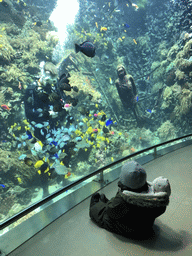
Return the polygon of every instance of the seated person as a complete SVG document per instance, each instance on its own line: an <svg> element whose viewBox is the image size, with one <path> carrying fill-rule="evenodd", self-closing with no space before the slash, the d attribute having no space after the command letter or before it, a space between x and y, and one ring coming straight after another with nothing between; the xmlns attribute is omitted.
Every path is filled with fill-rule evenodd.
<svg viewBox="0 0 192 256"><path fill-rule="evenodd" d="M155 219L164 213L169 202L169 198L171 191L170 187L163 179L157 180L153 183L147 181L147 176L144 168L134 161L123 164L118 184L119 190L116 195L109 201L104 194L95 193L91 198L89 214L92 220L98 224L101 227L107 230L130 238L137 239L147 238L153 235L153 226ZM161 187L161 182L163 181L163 185ZM166 186L169 186L168 190ZM164 187L165 184L166 190Z"/></svg>

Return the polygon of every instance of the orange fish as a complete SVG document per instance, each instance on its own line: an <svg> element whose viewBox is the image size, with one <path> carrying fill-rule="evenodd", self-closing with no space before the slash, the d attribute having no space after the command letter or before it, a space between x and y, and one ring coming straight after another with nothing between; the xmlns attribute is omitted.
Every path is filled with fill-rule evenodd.
<svg viewBox="0 0 192 256"><path fill-rule="evenodd" d="M11 111L10 110L10 109L6 104L2 104L1 107L5 110Z"/></svg>
<svg viewBox="0 0 192 256"><path fill-rule="evenodd" d="M134 147L131 147L130 152L130 153L134 153L136 151Z"/></svg>
<svg viewBox="0 0 192 256"><path fill-rule="evenodd" d="M100 31L107 31L107 28L105 27L101 27Z"/></svg>
<svg viewBox="0 0 192 256"><path fill-rule="evenodd" d="M133 41L136 45L137 43L135 39L134 38Z"/></svg>

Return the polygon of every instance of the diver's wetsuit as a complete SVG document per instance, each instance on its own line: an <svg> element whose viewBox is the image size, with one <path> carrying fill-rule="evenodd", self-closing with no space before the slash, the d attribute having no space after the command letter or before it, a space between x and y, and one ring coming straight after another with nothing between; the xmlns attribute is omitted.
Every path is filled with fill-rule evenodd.
<svg viewBox="0 0 192 256"><path fill-rule="evenodd" d="M126 75L122 78L118 78L115 83L116 87L118 91L119 96L123 105L126 110L129 108L132 110L137 122L139 121L140 115L138 107L136 103L136 97L137 93L136 86L134 82L133 77L130 75Z"/></svg>

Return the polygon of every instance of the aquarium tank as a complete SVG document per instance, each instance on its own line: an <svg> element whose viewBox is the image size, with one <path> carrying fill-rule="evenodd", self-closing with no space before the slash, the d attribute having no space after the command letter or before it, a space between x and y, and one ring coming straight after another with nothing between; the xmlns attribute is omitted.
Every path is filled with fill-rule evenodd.
<svg viewBox="0 0 192 256"><path fill-rule="evenodd" d="M0 205L0 223L60 189L111 163L151 146L191 133L192 117L192 0L186 0L92 0L0 0Z"/></svg>

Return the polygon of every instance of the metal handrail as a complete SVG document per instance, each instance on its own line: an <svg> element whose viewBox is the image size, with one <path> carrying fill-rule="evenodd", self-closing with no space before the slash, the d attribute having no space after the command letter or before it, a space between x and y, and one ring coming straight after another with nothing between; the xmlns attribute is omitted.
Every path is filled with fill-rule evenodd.
<svg viewBox="0 0 192 256"><path fill-rule="evenodd" d="M70 184L60 189L48 196L44 198L39 202L37 202L31 205L12 217L11 217L5 221L1 224L0 225L0 230L4 229L5 228L10 225L39 207L40 207L51 200L63 193L86 180L98 174L102 173L107 169L112 167L128 159L153 149L156 151L157 147L159 147L176 141L187 138L192 136L192 134L189 134L184 136L173 139L170 140L144 149L131 154L105 166L101 168Z"/></svg>

